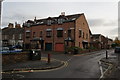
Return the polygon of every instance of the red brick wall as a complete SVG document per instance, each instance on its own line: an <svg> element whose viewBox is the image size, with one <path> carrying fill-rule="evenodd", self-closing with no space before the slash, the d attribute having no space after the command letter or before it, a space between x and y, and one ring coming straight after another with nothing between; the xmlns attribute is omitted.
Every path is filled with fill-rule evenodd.
<svg viewBox="0 0 120 80"><path fill-rule="evenodd" d="M24 39L25 43L30 43L30 40L34 39L33 38L33 32L35 32L36 36L36 37L40 37L40 31L42 31L42 35L44 36L42 36L44 40L44 46L46 42L47 43L53 43L54 40L53 51L54 49L55 51L55 44L58 43L63 43L64 45L64 41L68 36L67 37L68 33L67 33L69 28L70 30L71 28L71 38L74 39L74 24L75 26L74 22L66 22L68 23L58 24L53 24L49 26L50 25L43 25L33 26L29 28L25 28L25 32L27 30L31 30L31 35L29 39L25 37L25 41ZM63 37L59 37L58 39L57 34L57 28L63 28ZM52 29L52 37L49 37L51 38L46 37L46 29ZM45 50L45 45L44 48ZM53 38L54 35L54 39ZM26 34L25 35L26 37Z"/></svg>
<svg viewBox="0 0 120 80"><path fill-rule="evenodd" d="M82 41L85 40L89 42L90 42L90 38L89 27L84 15L81 15L76 21L76 25L75 34L76 34L75 38L76 36L75 41L75 46L77 46L81 48L83 48ZM81 31L84 32L84 38L82 37L79 38L79 29L83 30ZM86 39L86 34L88 34L88 39ZM83 23L84 23L84 24L83 25ZM83 33L82 32L82 34L83 34Z"/></svg>
<svg viewBox="0 0 120 80"><path fill-rule="evenodd" d="M8 64L19 62L25 61L29 60L29 56L27 52L22 52L24 53L16 54L6 54L2 55L2 63L3 65Z"/></svg>
<svg viewBox="0 0 120 80"><path fill-rule="evenodd" d="M89 42L90 42L90 38L89 27L84 15L81 15L76 21L68 22L61 24L53 24L49 26L50 25L43 25L33 26L30 28L28 29L33 31L31 31L31 35L30 39L26 40L26 37L25 39L25 43L30 43L30 40L34 39L33 38L33 32L36 32L36 37L40 37L40 31L44 31L41 33L43 33L44 45L46 44L44 43L53 43L54 41L53 47L53 51L55 48L55 44L58 43L63 43L64 45L64 41L68 36L67 37L68 33L67 34L68 30L68 29L72 28L71 31L72 29L71 34L72 34L71 37L73 39L75 39L75 46L77 46L81 48L83 48L82 41L85 40ZM63 28L63 37L58 38L57 35L57 28ZM47 38L46 35L46 29L52 29L52 36L51 38ZM81 29L84 33L84 40L83 37L79 38L79 29ZM86 39L86 34L88 34L88 39ZM26 27L25 30L27 29ZM53 38L54 35L54 40ZM44 48L45 50L45 45ZM84 26L83 24L84 22ZM75 27L76 25L76 29Z"/></svg>

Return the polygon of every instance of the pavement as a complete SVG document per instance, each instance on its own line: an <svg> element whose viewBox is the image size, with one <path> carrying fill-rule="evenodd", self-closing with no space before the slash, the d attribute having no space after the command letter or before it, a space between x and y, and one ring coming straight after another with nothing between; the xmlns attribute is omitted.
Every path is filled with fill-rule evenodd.
<svg viewBox="0 0 120 80"><path fill-rule="evenodd" d="M59 60L54 59L52 58L49 64L46 57L42 57L41 60L32 61L20 62L15 64L11 64L3 65L2 68L2 73L13 73L28 72L33 72L35 70L45 70L54 69L60 67L64 65L64 62Z"/></svg>
<svg viewBox="0 0 120 80"><path fill-rule="evenodd" d="M120 68L118 67L120 67L118 63L120 61L118 59L119 55L117 55L117 54L112 52L112 55L111 53L107 59L105 57L100 60L102 68L103 72L102 70L103 74L101 78L102 79L103 78L107 78L120 79Z"/></svg>
<svg viewBox="0 0 120 80"><path fill-rule="evenodd" d="M87 52L86 55L77 54L77 55L61 54L53 53L53 55L51 51L50 54L51 52L51 58L55 58L53 59L54 62L54 59L56 59L60 60L64 62L64 63L65 64L60 67L48 70L44 70L38 71L40 70L34 71L35 70L28 72L29 71L25 72L21 72L21 74L18 70L19 73L18 73L14 71L14 73L2 74L2 77L5 78L21 78L22 75L22 78L99 78L101 74L100 73L98 61L105 56L105 52L104 50L100 50L102 51L90 52L88 56ZM48 56L44 53L42 53L42 57L46 57ZM33 62L32 60L31 62Z"/></svg>

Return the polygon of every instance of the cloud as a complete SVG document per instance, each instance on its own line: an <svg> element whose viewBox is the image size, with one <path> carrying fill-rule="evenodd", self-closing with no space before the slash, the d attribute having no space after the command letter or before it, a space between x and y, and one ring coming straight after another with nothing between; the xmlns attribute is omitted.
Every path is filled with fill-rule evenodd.
<svg viewBox="0 0 120 80"><path fill-rule="evenodd" d="M106 26L117 26L117 22L119 21L116 20L114 21L105 22L103 25Z"/></svg>
<svg viewBox="0 0 120 80"><path fill-rule="evenodd" d="M91 27L95 27L106 26L104 27L111 26L117 26L117 24L118 20L113 20L115 21L111 20L107 21L104 19L89 19L88 22Z"/></svg>
<svg viewBox="0 0 120 80"><path fill-rule="evenodd" d="M11 15L10 14L6 16L4 14L2 17L2 26L5 27L10 23L13 23L18 22L20 24L24 24L22 23L29 19L34 19L34 15L31 15L19 13L13 13L15 14Z"/></svg>
<svg viewBox="0 0 120 80"><path fill-rule="evenodd" d="M118 35L118 26L117 28L111 29L109 32L109 34L116 35Z"/></svg>
<svg viewBox="0 0 120 80"><path fill-rule="evenodd" d="M6 21L2 22L2 27L7 27L8 23L9 22L4 22Z"/></svg>
<svg viewBox="0 0 120 80"><path fill-rule="evenodd" d="M88 22L90 26L101 26L104 22L104 20L100 19L88 19Z"/></svg>

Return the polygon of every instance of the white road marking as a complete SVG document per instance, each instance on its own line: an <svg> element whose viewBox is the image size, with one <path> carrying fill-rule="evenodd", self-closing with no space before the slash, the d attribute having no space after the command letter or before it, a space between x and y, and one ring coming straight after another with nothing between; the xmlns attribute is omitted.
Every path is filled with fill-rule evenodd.
<svg viewBox="0 0 120 80"><path fill-rule="evenodd" d="M98 62L100 66L100 68L101 74L100 79L103 78L103 69L100 61Z"/></svg>
<svg viewBox="0 0 120 80"><path fill-rule="evenodd" d="M68 62L73 59L71 58L66 61Z"/></svg>

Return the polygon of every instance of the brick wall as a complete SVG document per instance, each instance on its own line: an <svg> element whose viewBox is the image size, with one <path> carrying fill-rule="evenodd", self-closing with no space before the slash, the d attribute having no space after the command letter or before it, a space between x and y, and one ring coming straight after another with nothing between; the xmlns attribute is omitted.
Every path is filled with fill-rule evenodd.
<svg viewBox="0 0 120 80"><path fill-rule="evenodd" d="M77 47L83 48L82 41L84 40L88 41L88 44L90 42L90 38L89 27L84 15L81 15L76 21L76 25L75 34L76 34L75 38L76 36L75 41L75 46L79 46ZM82 31L82 36L83 34L84 31L84 39L83 36L79 37L79 29L83 30ZM86 34L88 34L88 38L86 40Z"/></svg>
<svg viewBox="0 0 120 80"><path fill-rule="evenodd" d="M15 54L6 54L2 55L2 63L3 65L8 64L20 62L29 60L29 56L27 52L21 52L23 53Z"/></svg>

